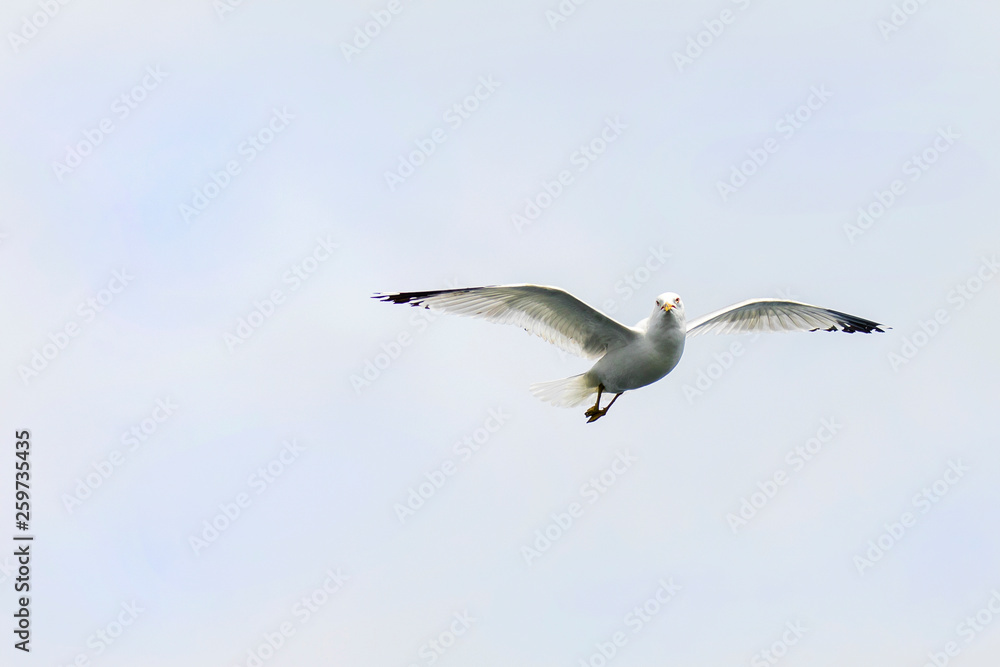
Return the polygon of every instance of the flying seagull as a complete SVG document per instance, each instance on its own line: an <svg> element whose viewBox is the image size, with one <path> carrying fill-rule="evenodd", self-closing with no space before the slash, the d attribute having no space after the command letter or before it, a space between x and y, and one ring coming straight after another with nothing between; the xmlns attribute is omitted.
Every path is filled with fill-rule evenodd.
<svg viewBox="0 0 1000 667"><path fill-rule="evenodd" d="M587 401L596 391L598 400L585 413L589 423L603 417L621 394L656 382L673 370L682 356L686 338L706 333L733 333L801 331L884 332L882 324L837 311L795 301L766 298L746 300L688 322L680 295L669 291L657 297L652 314L632 327L625 326L588 305L562 289L540 285L522 284L425 291L377 294L371 297L386 302L419 306L435 311L482 318L496 323L517 325L572 354L597 361L588 372L564 379L531 385L530 390L535 396L558 407L572 407ZM599 407L603 393L613 393L615 397L603 408Z"/></svg>

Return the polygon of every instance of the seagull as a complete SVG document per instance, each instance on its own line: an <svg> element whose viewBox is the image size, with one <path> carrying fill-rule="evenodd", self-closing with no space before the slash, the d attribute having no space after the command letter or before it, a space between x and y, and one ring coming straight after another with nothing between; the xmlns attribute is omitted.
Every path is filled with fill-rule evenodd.
<svg viewBox="0 0 1000 667"><path fill-rule="evenodd" d="M684 304L677 293L667 292L657 296L652 314L631 327L619 323L560 288L529 284L518 284L415 292L379 293L371 297L380 301L426 308L433 311L482 318L492 322L519 326L572 354L597 361L589 371L568 378L531 385L530 390L535 396L558 407L574 407L587 401L596 391L598 400L584 413L589 424L606 415L611 406L624 392L644 387L665 377L680 362L686 338L707 333L727 334L756 332L827 331L883 333L886 325L834 310L795 301L769 298L749 299L687 322ZM615 397L602 409L600 404L603 393L613 393Z"/></svg>

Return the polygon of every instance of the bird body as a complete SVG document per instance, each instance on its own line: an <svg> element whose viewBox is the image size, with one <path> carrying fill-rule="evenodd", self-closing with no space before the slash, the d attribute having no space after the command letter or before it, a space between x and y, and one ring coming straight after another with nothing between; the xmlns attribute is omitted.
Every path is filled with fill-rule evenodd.
<svg viewBox="0 0 1000 667"><path fill-rule="evenodd" d="M507 285L431 291L378 294L372 297L383 301L427 308L438 311L484 318L493 322L518 325L571 353L597 361L587 373L559 380L531 385L532 394L558 407L571 407L584 402L597 392L597 401L585 414L591 422L602 417L621 394L656 382L671 372L680 361L687 338L705 333L745 333L761 331L803 331L884 332L881 324L841 312L790 300L754 299L741 302L687 323L683 301L675 292L658 295L652 314L633 327L624 326L561 289L536 285ZM600 408L601 395L605 392L616 394L605 408Z"/></svg>
<svg viewBox="0 0 1000 667"><path fill-rule="evenodd" d="M611 349L599 359L589 372L598 383L604 385L606 391L618 393L639 388L660 380L676 367L682 356L686 335L683 312L677 312L675 316L658 317L655 310L653 315L633 327L639 334L631 345ZM657 306L658 312L663 307Z"/></svg>

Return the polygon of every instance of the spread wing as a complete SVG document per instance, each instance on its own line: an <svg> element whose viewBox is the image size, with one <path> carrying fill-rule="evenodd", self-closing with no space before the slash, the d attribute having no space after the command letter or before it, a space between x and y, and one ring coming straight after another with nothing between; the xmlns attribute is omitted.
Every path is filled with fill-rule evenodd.
<svg viewBox="0 0 1000 667"><path fill-rule="evenodd" d="M857 331L865 333L884 332L885 325L841 312L799 302L776 299L751 299L709 314L688 323L687 337L711 332L724 334L735 333L764 332L813 331L821 330L853 333Z"/></svg>
<svg viewBox="0 0 1000 667"><path fill-rule="evenodd" d="M572 354L591 359L603 356L608 350L623 346L642 334L610 318L563 290L550 286L526 285L513 285L477 287L431 291L377 294L373 298L387 302L419 306L441 312L483 318L492 322L519 326Z"/></svg>

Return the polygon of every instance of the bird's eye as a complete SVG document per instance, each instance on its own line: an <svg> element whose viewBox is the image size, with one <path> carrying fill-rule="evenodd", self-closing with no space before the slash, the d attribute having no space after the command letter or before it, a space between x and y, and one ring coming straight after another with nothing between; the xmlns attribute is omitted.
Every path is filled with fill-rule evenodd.
<svg viewBox="0 0 1000 667"><path fill-rule="evenodd" d="M680 302L680 298L678 297L676 298L675 299L675 303L679 304Z"/></svg>

